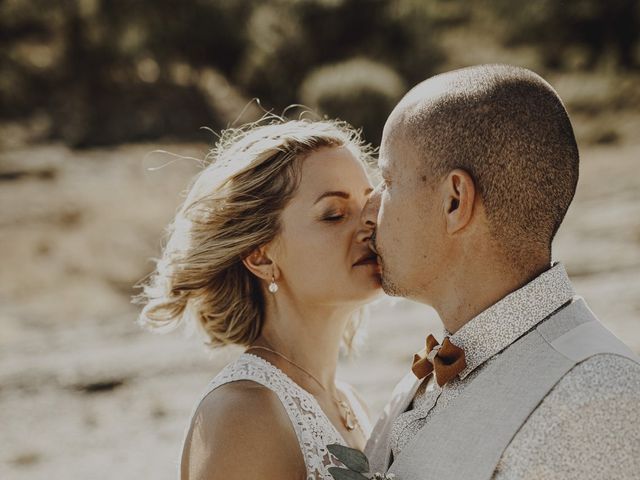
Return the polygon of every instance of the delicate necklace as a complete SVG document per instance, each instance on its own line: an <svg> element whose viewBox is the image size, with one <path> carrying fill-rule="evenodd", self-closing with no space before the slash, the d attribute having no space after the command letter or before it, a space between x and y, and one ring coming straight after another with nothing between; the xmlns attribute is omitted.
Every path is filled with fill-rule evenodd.
<svg viewBox="0 0 640 480"><path fill-rule="evenodd" d="M305 369L281 353L267 347L261 346L250 346L246 351L253 349L260 349L268 351L280 357L306 374L314 380L320 387L324 391L331 396L338 407L344 410L344 416L341 411L341 417L343 424L348 431L351 431L360 426L360 425L355 415L347 402L338 398L329 392L315 376Z"/></svg>

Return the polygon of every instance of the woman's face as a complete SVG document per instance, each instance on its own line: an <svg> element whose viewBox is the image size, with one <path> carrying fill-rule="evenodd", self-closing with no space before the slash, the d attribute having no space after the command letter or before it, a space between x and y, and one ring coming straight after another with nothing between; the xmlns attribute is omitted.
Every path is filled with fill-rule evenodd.
<svg viewBox="0 0 640 480"><path fill-rule="evenodd" d="M380 272L375 256L367 246L374 226L362 223L361 213L373 188L362 163L346 147L326 147L312 153L303 160L300 183L297 191L282 213L282 230L274 245L275 260L280 272L279 285L285 288L299 300L318 305L348 304L361 305L381 293Z"/></svg>

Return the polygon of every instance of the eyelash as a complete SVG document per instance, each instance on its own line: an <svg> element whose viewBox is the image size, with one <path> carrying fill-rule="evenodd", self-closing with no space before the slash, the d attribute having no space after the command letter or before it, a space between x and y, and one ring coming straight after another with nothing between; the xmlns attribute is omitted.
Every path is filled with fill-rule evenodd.
<svg viewBox="0 0 640 480"><path fill-rule="evenodd" d="M330 223L334 223L343 219L345 216L341 214L330 214L330 215L323 217L323 221L326 221Z"/></svg>

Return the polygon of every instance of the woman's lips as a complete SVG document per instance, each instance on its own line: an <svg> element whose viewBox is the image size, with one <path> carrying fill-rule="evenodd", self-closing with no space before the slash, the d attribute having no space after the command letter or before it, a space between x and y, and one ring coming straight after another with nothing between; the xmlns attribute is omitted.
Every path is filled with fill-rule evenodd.
<svg viewBox="0 0 640 480"><path fill-rule="evenodd" d="M377 259L378 258L374 256L372 257L366 258L355 263L354 266L369 265L378 265Z"/></svg>

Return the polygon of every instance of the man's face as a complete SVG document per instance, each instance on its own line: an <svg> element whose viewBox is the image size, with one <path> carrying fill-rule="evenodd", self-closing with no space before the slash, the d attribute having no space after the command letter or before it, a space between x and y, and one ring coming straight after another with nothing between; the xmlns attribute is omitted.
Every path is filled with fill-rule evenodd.
<svg viewBox="0 0 640 480"><path fill-rule="evenodd" d="M438 182L428 176L429 169L403 134L396 129L385 128L378 163L383 180L371 197L363 213L366 221L376 222L376 231L372 246L378 254L382 273L382 287L388 295L401 296L431 304L433 284L443 272L446 262L443 248L444 214L438 188Z"/></svg>

